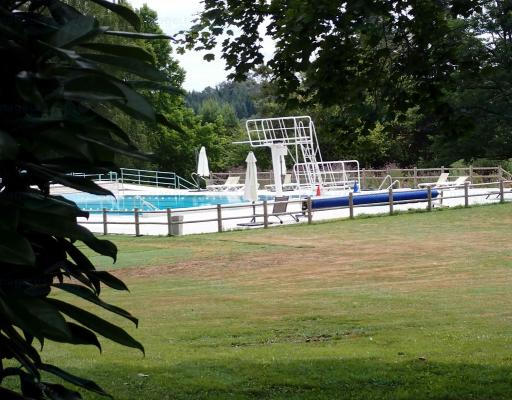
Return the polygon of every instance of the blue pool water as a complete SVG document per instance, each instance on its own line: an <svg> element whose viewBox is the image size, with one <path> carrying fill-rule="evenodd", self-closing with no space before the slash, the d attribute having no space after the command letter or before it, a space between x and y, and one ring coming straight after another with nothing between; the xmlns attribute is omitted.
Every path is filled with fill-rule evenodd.
<svg viewBox="0 0 512 400"><path fill-rule="evenodd" d="M247 201L240 195L194 195L127 195L114 198L110 196L100 196L82 193L66 194L63 196L75 202L82 210L94 212L102 211L104 209L118 211L132 211L136 208L143 212L151 211L164 210L168 208L174 209L211 206L219 204L223 205L227 204L246 203ZM274 197L260 196L259 201L272 199Z"/></svg>

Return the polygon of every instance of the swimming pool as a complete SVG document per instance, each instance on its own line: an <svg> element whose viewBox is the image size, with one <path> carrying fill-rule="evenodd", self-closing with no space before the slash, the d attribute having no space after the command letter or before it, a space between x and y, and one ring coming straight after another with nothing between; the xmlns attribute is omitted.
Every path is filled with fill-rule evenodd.
<svg viewBox="0 0 512 400"><path fill-rule="evenodd" d="M127 195L119 196L116 198L109 196L100 196L84 193L76 193L72 194L65 194L64 197L75 202L82 210L93 212L99 212L105 209L109 210L130 212L136 208L143 212L162 210L166 210L167 208L176 209L211 206L219 204L223 205L227 204L248 203L244 200L242 195L202 195L198 194L190 195ZM273 196L259 196L260 201L273 199Z"/></svg>

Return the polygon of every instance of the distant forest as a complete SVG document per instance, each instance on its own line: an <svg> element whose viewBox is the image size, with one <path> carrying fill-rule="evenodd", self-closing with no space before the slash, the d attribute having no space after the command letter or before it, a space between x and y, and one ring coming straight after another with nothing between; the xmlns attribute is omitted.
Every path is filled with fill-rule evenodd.
<svg viewBox="0 0 512 400"><path fill-rule="evenodd" d="M238 119L243 120L257 115L257 108L255 98L260 94L260 86L255 80L249 80L244 82L224 82L214 88L208 87L199 92L196 91L188 92L186 96L186 104L192 108L198 114L202 114L204 107L211 107L212 102L221 107L231 107Z"/></svg>

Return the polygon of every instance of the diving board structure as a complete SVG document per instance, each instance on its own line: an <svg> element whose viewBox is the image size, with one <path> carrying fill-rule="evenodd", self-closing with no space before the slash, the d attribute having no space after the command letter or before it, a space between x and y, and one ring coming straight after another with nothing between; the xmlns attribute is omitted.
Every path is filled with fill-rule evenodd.
<svg viewBox="0 0 512 400"><path fill-rule="evenodd" d="M354 160L346 161L324 162L320 150L314 124L310 116L291 116L284 117L246 120L246 129L248 136L248 141L236 143L244 143L249 144L253 147L269 147L271 151L276 196L282 196L282 175L286 173L285 157L290 156L293 161L294 177L299 188L307 190L314 190L318 185L324 188L333 188L346 189L356 181L359 186L359 163Z"/></svg>

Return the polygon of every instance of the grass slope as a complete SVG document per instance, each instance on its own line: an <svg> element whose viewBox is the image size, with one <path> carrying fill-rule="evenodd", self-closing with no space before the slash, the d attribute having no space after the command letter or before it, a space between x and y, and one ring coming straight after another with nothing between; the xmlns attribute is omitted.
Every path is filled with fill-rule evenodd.
<svg viewBox="0 0 512 400"><path fill-rule="evenodd" d="M82 376L90 376L119 399L510 399L512 395L512 258L510 253L512 204L419 214L410 214L260 230L172 238L134 237L111 237L121 248L120 258L114 272L129 284L132 294L104 293L105 298L131 311L141 319L138 331L121 322L146 345L146 357L103 340L105 350L101 356L93 349L48 344L44 352L45 359ZM109 269L107 261L95 258L96 262Z"/></svg>

